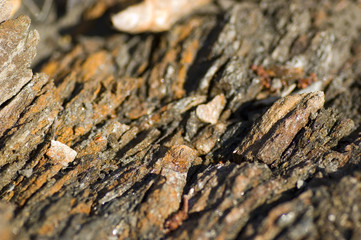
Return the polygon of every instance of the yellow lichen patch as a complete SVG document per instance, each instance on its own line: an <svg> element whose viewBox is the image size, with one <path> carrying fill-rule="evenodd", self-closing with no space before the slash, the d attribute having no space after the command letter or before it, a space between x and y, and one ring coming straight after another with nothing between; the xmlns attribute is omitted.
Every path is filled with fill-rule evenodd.
<svg viewBox="0 0 361 240"><path fill-rule="evenodd" d="M106 61L106 59L108 56L106 51L99 51L89 56L83 64L82 66L82 70L84 74L83 80L86 81L95 76L98 71L101 70L102 66Z"/></svg>
<svg viewBox="0 0 361 240"><path fill-rule="evenodd" d="M62 166L57 164L58 165L53 165L49 170L45 171L39 176L36 178L31 179L30 183L27 186L17 198L17 201L20 206L23 206L30 197L39 189L54 175L61 169L62 169Z"/></svg>
<svg viewBox="0 0 361 240"><path fill-rule="evenodd" d="M72 127L62 127L59 132L57 138L57 140L61 142L68 143L68 140L69 136L73 135L74 133L74 131Z"/></svg>
<svg viewBox="0 0 361 240"><path fill-rule="evenodd" d="M94 137L93 141L90 142L85 148L80 150L78 156L79 157L80 157L91 154L95 154L105 149L107 145L107 138L99 135Z"/></svg>
<svg viewBox="0 0 361 240"><path fill-rule="evenodd" d="M179 31L179 37L176 43L177 44L178 44L186 39L192 32L192 31L200 26L201 23L202 25L202 19L198 17L195 17L191 19L185 25L181 25L175 28L178 28L174 30L176 33L179 28Z"/></svg>
<svg viewBox="0 0 361 240"><path fill-rule="evenodd" d="M80 203L73 208L70 212L70 214L89 214L91 210L92 202L82 202Z"/></svg>
<svg viewBox="0 0 361 240"><path fill-rule="evenodd" d="M195 40L188 46L187 47L183 53L181 61L181 65L178 74L178 80L173 83L172 88L173 91L175 95L175 98L181 98L185 95L185 91L183 87L186 80L188 69L190 65L193 61L199 47L199 41Z"/></svg>
<svg viewBox="0 0 361 240"><path fill-rule="evenodd" d="M58 62L56 61L51 61L53 62L48 62L41 70L41 72L45 73L50 76L54 76L58 70L59 66Z"/></svg>
<svg viewBox="0 0 361 240"><path fill-rule="evenodd" d="M75 59L83 53L83 48L79 45L77 45L67 54L59 61L51 61L47 63L41 68L41 72L48 74L50 78L53 78L65 70L69 70L68 68L74 60Z"/></svg>
<svg viewBox="0 0 361 240"><path fill-rule="evenodd" d="M78 166L73 170L69 172L56 182L49 190L46 195L46 196L50 196L54 194L59 191L62 187L68 183L80 172L81 167L80 165L76 165Z"/></svg>

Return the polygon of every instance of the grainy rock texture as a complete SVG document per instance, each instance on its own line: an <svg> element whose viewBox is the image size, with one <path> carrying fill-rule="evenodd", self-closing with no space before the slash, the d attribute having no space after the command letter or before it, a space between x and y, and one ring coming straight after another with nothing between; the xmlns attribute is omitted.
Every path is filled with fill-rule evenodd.
<svg viewBox="0 0 361 240"><path fill-rule="evenodd" d="M115 31L107 23L115 6L128 7L132 1L55 0L47 15L47 22L32 17L42 39L37 50L45 58L36 60L35 74L28 68L35 55L38 33L30 29L30 19L23 16L0 23L0 194L0 239L358 239L361 233L360 207L361 185L360 150L361 96L361 2L352 0L326 1L301 0L216 1L195 14L178 22L166 33L132 35Z"/></svg>
<svg viewBox="0 0 361 240"><path fill-rule="evenodd" d="M281 99L274 103L270 109L265 113L257 124L251 128L253 129L241 143L239 148L234 151L236 159L253 161L257 160L271 165L274 161L280 160L282 154L294 139L297 133L304 128L308 121L311 114L315 114L319 109L323 107L324 101L324 92L312 92L314 93L292 95ZM350 125L352 129L352 121Z"/></svg>
<svg viewBox="0 0 361 240"><path fill-rule="evenodd" d="M25 16L21 16L16 19L3 22L0 27L1 48L0 55L0 82L2 89L2 93L0 97L0 105L18 93L21 88L27 83L29 82L32 77L32 72L29 68L31 62L35 56L36 52L36 47L39 37L37 31L30 31L30 19Z"/></svg>

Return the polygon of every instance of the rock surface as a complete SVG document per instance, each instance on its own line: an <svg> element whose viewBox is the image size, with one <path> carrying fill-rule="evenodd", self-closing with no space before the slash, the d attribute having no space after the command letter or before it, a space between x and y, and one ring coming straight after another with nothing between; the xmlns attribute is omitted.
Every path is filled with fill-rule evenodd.
<svg viewBox="0 0 361 240"><path fill-rule="evenodd" d="M253 126L251 131L245 139L241 143L239 148L235 150L235 159L243 159L251 161L257 160L270 165L281 158L281 155L287 148L295 138L296 134L305 127L308 122L311 115L315 115L319 109L323 108L324 100L324 92L312 92L314 93L292 95L281 99L274 103L262 117L258 123Z"/></svg>
<svg viewBox="0 0 361 240"><path fill-rule="evenodd" d="M1 105L19 92L19 91L25 84L29 82L32 77L32 72L29 68L31 62L35 56L36 52L36 46L39 39L39 36L36 30L30 30L30 18L25 16L21 16L16 19L3 22L0 26L1 52L0 50L0 82L2 89L2 93L0 97L0 105Z"/></svg>
<svg viewBox="0 0 361 240"><path fill-rule="evenodd" d="M72 38L65 49L54 43L54 48L38 47L40 55L50 51L52 55L35 68L42 72L33 74L29 67L34 57L38 36L35 31L29 30L30 20L24 16L0 23L0 42L7 42L0 54L1 93L0 120L0 239L357 239L361 232L360 210L358 204L361 200L360 136L361 110L361 4L356 1L271 0L251 1L220 1L202 14L196 14L180 21L165 33L133 35L112 31L105 23L116 2L110 1L67 1L66 9L58 0L48 15L55 18L53 25L34 21L40 32L50 26L54 27L54 39L45 34L46 41ZM64 29L65 22L73 18L72 29Z"/></svg>

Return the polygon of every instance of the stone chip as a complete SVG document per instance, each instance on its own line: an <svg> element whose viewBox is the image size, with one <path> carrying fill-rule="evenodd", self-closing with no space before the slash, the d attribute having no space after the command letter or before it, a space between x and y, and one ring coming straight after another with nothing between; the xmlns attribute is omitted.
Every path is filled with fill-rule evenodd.
<svg viewBox="0 0 361 240"><path fill-rule="evenodd" d="M61 142L52 140L50 148L47 150L46 155L51 159L54 164L61 164L65 167L76 158L77 152L71 148Z"/></svg>
<svg viewBox="0 0 361 240"><path fill-rule="evenodd" d="M206 104L199 105L196 110L197 117L202 121L206 123L216 124L218 120L220 115L226 104L226 100L224 95L220 94L215 97L209 102Z"/></svg>

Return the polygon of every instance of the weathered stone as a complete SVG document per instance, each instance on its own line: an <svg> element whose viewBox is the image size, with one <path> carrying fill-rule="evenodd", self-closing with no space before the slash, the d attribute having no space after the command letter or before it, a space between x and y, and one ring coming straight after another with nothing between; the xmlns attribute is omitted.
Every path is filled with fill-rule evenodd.
<svg viewBox="0 0 361 240"><path fill-rule="evenodd" d="M188 170L197 157L196 152L189 147L180 145L182 146L173 146L166 154L161 161L161 166L160 179L154 184L152 193L148 197L146 202L140 206L136 233L137 234L131 237L152 238L156 238L159 231L163 230L165 220L174 212L178 209L183 189L186 183L186 179ZM159 208L158 206L164 206L163 208Z"/></svg>
<svg viewBox="0 0 361 240"><path fill-rule="evenodd" d="M48 77L44 74L35 74L29 83L25 85L21 91L15 96L13 98L8 104L0 109L0 138L4 133L4 132L14 126L18 119L21 114L28 106L37 96L40 90L48 81Z"/></svg>
<svg viewBox="0 0 361 240"><path fill-rule="evenodd" d="M309 118L311 114L315 114L324 104L324 92L314 92L314 93L294 95L278 100L262 117L257 124L253 126L251 131L248 135L242 142L239 147L234 153L237 161L245 160L252 161L258 160L267 164L271 164L278 159L280 159L281 155L286 149L300 130L309 122Z"/></svg>
<svg viewBox="0 0 361 240"><path fill-rule="evenodd" d="M202 154L206 154L210 152L214 147L222 134L223 134L226 129L226 124L220 123L217 124L212 126L208 126L202 131L200 133L194 140L194 144L197 150Z"/></svg>
<svg viewBox="0 0 361 240"><path fill-rule="evenodd" d="M36 54L36 46L39 40L39 36L36 30L30 30L30 18L25 16L21 16L16 19L6 21L0 24L0 38L1 42L0 53L0 83L2 91L0 98L0 106L6 101L18 93L21 88L27 83L29 82L32 77L32 72L29 68L32 61Z"/></svg>

